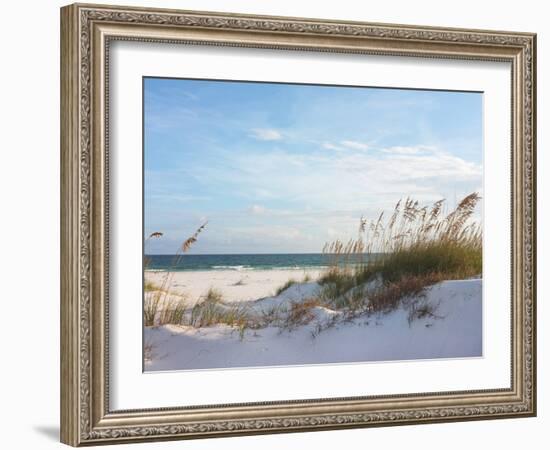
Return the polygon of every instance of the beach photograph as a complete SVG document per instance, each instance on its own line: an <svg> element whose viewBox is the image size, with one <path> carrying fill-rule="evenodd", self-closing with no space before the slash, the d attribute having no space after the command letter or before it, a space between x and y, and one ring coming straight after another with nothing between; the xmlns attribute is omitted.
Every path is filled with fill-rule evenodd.
<svg viewBox="0 0 550 450"><path fill-rule="evenodd" d="M483 94L474 92L239 81L143 77L143 367L146 372L443 359L483 357Z"/></svg>

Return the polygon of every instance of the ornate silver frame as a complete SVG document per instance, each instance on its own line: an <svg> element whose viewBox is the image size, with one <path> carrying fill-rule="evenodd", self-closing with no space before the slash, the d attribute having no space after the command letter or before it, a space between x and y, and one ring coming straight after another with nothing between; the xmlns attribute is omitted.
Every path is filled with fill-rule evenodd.
<svg viewBox="0 0 550 450"><path fill-rule="evenodd" d="M536 35L529 33L440 28L248 15L75 4L61 9L61 321L61 441L74 446L141 441L320 430L342 428L531 416L536 415L536 347L535 272L536 250L535 145ZM334 52L507 61L512 65L512 269L512 383L509 389L312 400L147 410L110 411L108 395L108 315L106 258L108 253L107 228L108 147L107 72L110 42L116 39Z"/></svg>

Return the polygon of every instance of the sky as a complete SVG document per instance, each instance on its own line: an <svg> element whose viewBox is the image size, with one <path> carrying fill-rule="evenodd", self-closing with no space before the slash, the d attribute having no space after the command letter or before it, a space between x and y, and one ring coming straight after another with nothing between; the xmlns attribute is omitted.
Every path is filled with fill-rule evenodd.
<svg viewBox="0 0 550 450"><path fill-rule="evenodd" d="M476 191L482 195L482 97L481 93L201 80L144 78L144 238L155 231L163 233L162 238L148 240L145 250L147 254L170 254L205 221L209 222L190 253L203 254L276 253L319 253L326 242L356 236L360 217L375 218L384 210L391 210L400 198L411 197L426 205L446 197L449 209L469 193Z"/></svg>

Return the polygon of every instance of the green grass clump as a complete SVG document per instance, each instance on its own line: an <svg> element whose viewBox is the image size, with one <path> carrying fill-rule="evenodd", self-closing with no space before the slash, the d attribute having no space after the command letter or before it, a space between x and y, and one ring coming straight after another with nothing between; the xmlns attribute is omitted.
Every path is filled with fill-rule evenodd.
<svg viewBox="0 0 550 450"><path fill-rule="evenodd" d="M276 290L276 296L280 295L283 292L292 286L297 283L297 281L293 279L289 279L288 281L278 288Z"/></svg>
<svg viewBox="0 0 550 450"><path fill-rule="evenodd" d="M375 262L372 267L368 266L359 272L357 276L370 277L372 273L379 273L384 280L394 282L406 276L419 276L432 273L444 275L452 279L460 279L481 274L482 270L482 261L481 246L471 245L458 241L436 241L413 246L384 256L379 262Z"/></svg>
<svg viewBox="0 0 550 450"><path fill-rule="evenodd" d="M144 286L144 291L147 292L151 292L159 290L159 287L154 284L154 283L149 281L145 281Z"/></svg>
<svg viewBox="0 0 550 450"><path fill-rule="evenodd" d="M354 287L358 285L358 280L356 279L356 275L354 271L344 267L345 268L334 266L328 269L326 273L321 276L318 282L322 287L322 296L327 299L336 299L352 289Z"/></svg>
<svg viewBox="0 0 550 450"><path fill-rule="evenodd" d="M155 291L145 295L144 308L144 326L158 326L168 324L174 324L179 325L183 323L186 312L189 306L186 296L173 294L169 295L164 295L159 291Z"/></svg>
<svg viewBox="0 0 550 450"><path fill-rule="evenodd" d="M190 325L198 328L220 324L224 324L236 327L243 331L249 324L250 320L250 316L248 312L248 308L238 304L234 305L228 305L223 303L223 297L221 292L215 289L210 288L202 300L193 306L189 321Z"/></svg>

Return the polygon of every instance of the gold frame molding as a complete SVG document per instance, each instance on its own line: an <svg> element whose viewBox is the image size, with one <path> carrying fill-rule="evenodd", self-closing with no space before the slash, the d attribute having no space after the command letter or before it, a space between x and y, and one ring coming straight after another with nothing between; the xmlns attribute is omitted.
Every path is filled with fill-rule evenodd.
<svg viewBox="0 0 550 450"><path fill-rule="evenodd" d="M320 430L343 428L534 416L536 412L536 315L535 303L536 219L535 173L536 34L528 33L442 28L204 12L76 4L61 8L61 441L74 446L141 441ZM511 386L507 389L312 400L123 411L110 411L108 383L108 238L108 70L109 44L114 40L129 40L312 51L505 61L512 64L512 184L512 296L511 300L512 324Z"/></svg>

